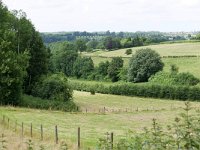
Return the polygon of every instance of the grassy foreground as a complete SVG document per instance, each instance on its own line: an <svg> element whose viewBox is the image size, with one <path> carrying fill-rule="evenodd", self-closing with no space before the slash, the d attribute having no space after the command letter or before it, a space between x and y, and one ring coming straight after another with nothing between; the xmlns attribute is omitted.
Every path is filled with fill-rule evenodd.
<svg viewBox="0 0 200 150"><path fill-rule="evenodd" d="M184 106L184 102L179 101L165 100L154 99L133 97L119 96L99 94L93 95L89 95L91 94L86 92L82 92L74 91L74 101L79 105L83 112L77 113L68 113L56 111L51 111L28 109L8 107L0 107L0 115L7 115L10 119L10 127L14 126L13 122L17 121L19 125L17 129L20 136L20 125L23 121L25 129L25 133L27 137L30 137L30 124L33 123L33 139L40 139L40 129L41 123L43 126L44 140L48 142L54 143L54 134L55 125L58 125L59 140L66 140L70 149L75 149L77 146L77 128L80 127L81 129L81 145L83 149L90 147L93 149L97 144L98 138L107 136L104 134L107 132L114 132L114 139L116 141L128 132L128 130L133 130L139 132L143 130L143 127L151 127L153 117L155 118L164 126L171 123L178 114L182 112ZM200 107L200 103L192 102L192 106L198 108ZM106 113L102 113L104 106Z"/></svg>

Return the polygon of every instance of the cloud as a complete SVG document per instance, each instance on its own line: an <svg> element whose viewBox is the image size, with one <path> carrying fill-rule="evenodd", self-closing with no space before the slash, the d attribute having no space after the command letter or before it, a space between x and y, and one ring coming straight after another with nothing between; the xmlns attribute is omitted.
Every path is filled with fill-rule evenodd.
<svg viewBox="0 0 200 150"><path fill-rule="evenodd" d="M200 10L200 0L156 0L152 1L148 0L55 0L3 0L4 3L7 4L10 9L23 9L27 14L28 18L30 18L37 28L41 31L59 31L63 30L68 31L80 30L95 31L104 30L119 31L123 30L125 31L148 30L161 30L165 31L186 30L200 30L200 16L199 18Z"/></svg>

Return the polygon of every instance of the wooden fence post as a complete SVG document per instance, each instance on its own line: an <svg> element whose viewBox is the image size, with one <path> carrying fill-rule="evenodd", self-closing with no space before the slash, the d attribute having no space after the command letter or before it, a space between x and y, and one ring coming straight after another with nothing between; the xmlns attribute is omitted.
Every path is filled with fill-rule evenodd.
<svg viewBox="0 0 200 150"><path fill-rule="evenodd" d="M15 122L15 133L17 130L17 119Z"/></svg>
<svg viewBox="0 0 200 150"><path fill-rule="evenodd" d="M9 130L9 125L10 119L8 117L8 128Z"/></svg>
<svg viewBox="0 0 200 150"><path fill-rule="evenodd" d="M22 129L21 134L22 134L22 138L23 140L24 130L24 125L22 121L22 127L21 125Z"/></svg>
<svg viewBox="0 0 200 150"><path fill-rule="evenodd" d="M41 139L43 142L43 127L41 123Z"/></svg>
<svg viewBox="0 0 200 150"><path fill-rule="evenodd" d="M113 132L111 132L111 149L113 149Z"/></svg>
<svg viewBox="0 0 200 150"><path fill-rule="evenodd" d="M31 122L30 131L31 139L33 136L32 127L32 123Z"/></svg>
<svg viewBox="0 0 200 150"><path fill-rule="evenodd" d="M5 123L5 116L3 114L3 123Z"/></svg>
<svg viewBox="0 0 200 150"><path fill-rule="evenodd" d="M55 139L57 145L58 143L58 133L57 124L55 127Z"/></svg>
<svg viewBox="0 0 200 150"><path fill-rule="evenodd" d="M78 127L78 149L80 149L80 127Z"/></svg>

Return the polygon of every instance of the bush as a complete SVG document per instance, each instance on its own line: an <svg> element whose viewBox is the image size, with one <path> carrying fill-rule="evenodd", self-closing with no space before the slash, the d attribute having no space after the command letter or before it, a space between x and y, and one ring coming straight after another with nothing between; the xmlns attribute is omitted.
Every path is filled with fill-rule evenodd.
<svg viewBox="0 0 200 150"><path fill-rule="evenodd" d="M128 73L128 80L131 82L147 82L149 78L157 72L162 70L164 65L159 54L156 52L150 49L143 49L136 51L135 55L133 55L130 61Z"/></svg>
<svg viewBox="0 0 200 150"><path fill-rule="evenodd" d="M32 91L32 95L36 97L39 97L43 99L46 99L60 101L64 101L62 102L68 101L72 99L72 92L73 92L71 88L68 83L67 78L62 74L54 74L46 78L41 78L40 82L37 82L34 87Z"/></svg>
<svg viewBox="0 0 200 150"><path fill-rule="evenodd" d="M125 53L127 55L133 54L132 53L132 49L127 49Z"/></svg>
<svg viewBox="0 0 200 150"><path fill-rule="evenodd" d="M182 85L188 85L193 86L198 84L199 83L199 79L193 76L192 74L188 73L180 73L177 75L176 82Z"/></svg>
<svg viewBox="0 0 200 150"><path fill-rule="evenodd" d="M63 102L54 100L50 100L52 101L45 99L43 99L31 96L25 95L24 94L23 99L20 104L21 107L24 107L38 109L55 110L59 110L69 112L73 111L77 111L77 107L75 103L72 101Z"/></svg>
<svg viewBox="0 0 200 150"><path fill-rule="evenodd" d="M199 79L193 76L192 74L188 73L177 73L179 74L172 72L174 73L161 72L159 72L157 73L149 79L149 82L155 84L173 85L177 85L182 86L180 85L187 86L193 86L198 84L199 83Z"/></svg>

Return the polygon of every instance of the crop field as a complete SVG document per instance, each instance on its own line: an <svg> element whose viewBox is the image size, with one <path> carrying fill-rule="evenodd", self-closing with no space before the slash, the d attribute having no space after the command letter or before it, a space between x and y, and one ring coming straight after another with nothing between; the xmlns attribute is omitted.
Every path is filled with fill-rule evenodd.
<svg viewBox="0 0 200 150"><path fill-rule="evenodd" d="M58 128L59 141L67 141L68 147L71 149L75 149L77 146L77 128L80 127L81 131L81 145L82 149L90 148L94 149L98 143L98 138L106 137L105 133L109 132L114 132L114 140L116 141L120 138L126 135L129 130L132 130L137 132L141 132L144 127L151 127L153 118L156 118L163 127L172 122L176 116L178 116L183 110L184 102L171 100L164 100L145 98L131 97L100 94L91 95L91 94L86 92L82 92L74 91L74 100L77 104L81 108L82 112L74 113L70 113L55 111L51 111L20 108L6 107L1 107L0 111L1 119L3 115L10 118L10 128L15 125L11 123L17 121L20 125L23 121L26 138L28 139L30 135L29 131L31 122L33 126L33 140L38 141L40 132L40 127L42 123L43 127L44 137L44 142L54 143L54 128L56 124ZM198 108L200 107L200 103L196 102L192 102L192 106ZM20 130L20 126L17 129L19 132L14 135L20 137Z"/></svg>

